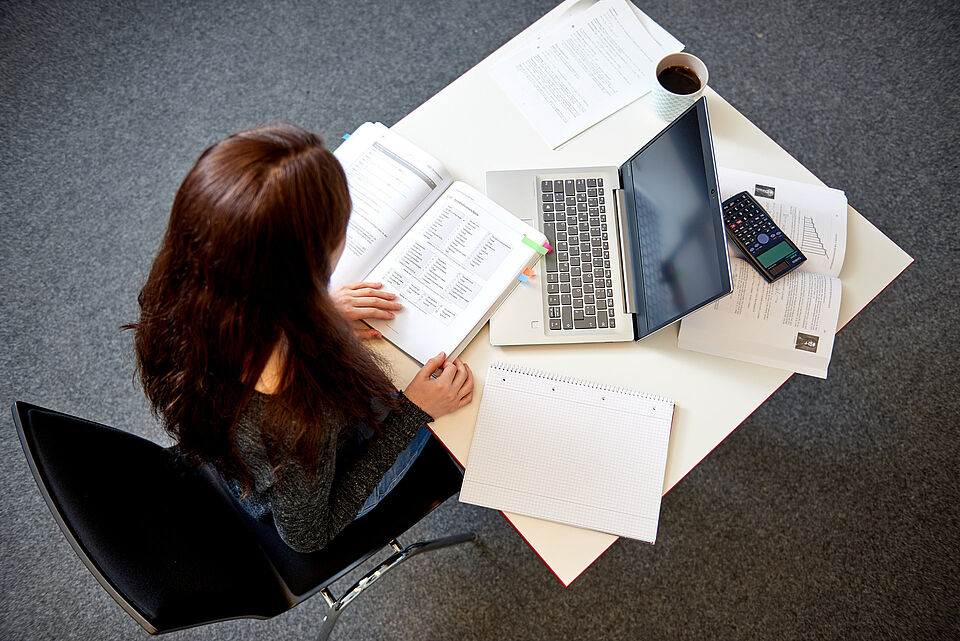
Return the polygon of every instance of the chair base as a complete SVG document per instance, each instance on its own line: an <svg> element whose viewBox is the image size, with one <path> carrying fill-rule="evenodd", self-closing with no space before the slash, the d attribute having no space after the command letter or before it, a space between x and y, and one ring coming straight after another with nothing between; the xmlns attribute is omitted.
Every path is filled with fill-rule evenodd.
<svg viewBox="0 0 960 641"><path fill-rule="evenodd" d="M387 572L412 557L418 554L476 540L478 536L473 531L461 534L415 543L403 548L396 539L390 541L390 545L396 552L374 569L370 571L359 580L338 599L333 597L328 587L320 591L329 609L323 620L318 641L327 641L338 619L345 607L362 592L378 580Z"/></svg>

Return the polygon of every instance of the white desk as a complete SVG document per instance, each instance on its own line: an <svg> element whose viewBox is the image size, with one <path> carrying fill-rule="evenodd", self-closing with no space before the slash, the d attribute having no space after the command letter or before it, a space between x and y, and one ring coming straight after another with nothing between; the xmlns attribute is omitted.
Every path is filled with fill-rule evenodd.
<svg viewBox="0 0 960 641"><path fill-rule="evenodd" d="M667 492L792 375L787 372L678 349L676 324L638 343L498 348L490 345L488 331L485 327L462 355L479 377L473 404L432 424L435 432L461 463L466 463L487 364L497 359L605 383L622 385L673 399L677 404L663 490ZM567 0L396 124L395 130L441 160L456 178L483 190L485 171L495 169L604 165L619 165L664 126L649 110L649 96L625 108L554 152L545 144L487 73L491 64L577 2ZM851 207L848 222L848 246L841 278L843 289L840 322L841 328L911 263L912 259ZM707 92L717 165L820 184L819 180L713 91ZM617 539L612 536L510 514L505 515L565 586L569 584ZM393 365L396 384L404 386L416 373L416 364L387 345L383 352ZM857 194L847 194L855 203Z"/></svg>

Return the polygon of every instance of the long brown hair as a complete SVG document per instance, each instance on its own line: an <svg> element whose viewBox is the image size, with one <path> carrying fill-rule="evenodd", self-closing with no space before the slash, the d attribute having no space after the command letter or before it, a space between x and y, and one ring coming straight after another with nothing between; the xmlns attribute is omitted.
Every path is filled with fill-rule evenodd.
<svg viewBox="0 0 960 641"><path fill-rule="evenodd" d="M234 427L275 347L284 355L278 391L272 397L262 429L270 457L276 465L292 458L314 471L320 446L334 424L372 419L370 401L377 397L390 404L394 387L333 305L327 289L332 268L331 257L343 240L351 206L344 170L320 137L293 125L277 124L235 134L206 149L183 181L174 201L166 234L139 299L140 319L134 325L138 374L153 409L186 455L215 465L219 472L249 487L252 477L237 453L233 437Z"/></svg>

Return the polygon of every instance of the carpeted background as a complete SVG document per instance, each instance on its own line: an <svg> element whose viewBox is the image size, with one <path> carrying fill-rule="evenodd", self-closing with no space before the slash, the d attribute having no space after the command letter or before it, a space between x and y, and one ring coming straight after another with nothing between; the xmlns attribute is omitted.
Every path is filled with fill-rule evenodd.
<svg viewBox="0 0 960 641"><path fill-rule="evenodd" d="M666 496L656 546L621 539L566 590L497 513L449 501L411 533L411 539L475 528L483 543L421 556L358 599L341 620L336 639L960 639L960 424L957 186L960 20L953 0L922 2L646 0L640 5L709 64L712 87L829 185L845 190L852 205L917 261L839 334L827 381L795 376ZM550 0L466 2L274 1L2 2L0 11L0 402L24 400L106 423L165 442L133 380L131 338L117 328L136 316L135 298L157 248L178 183L204 147L238 129L281 118L336 139L367 119L393 124L553 6ZM0 639L142 639L147 635L100 589L62 538L30 478L11 422L0 433ZM228 622L171 635L175 639L310 639L322 604L310 602L274 620Z"/></svg>

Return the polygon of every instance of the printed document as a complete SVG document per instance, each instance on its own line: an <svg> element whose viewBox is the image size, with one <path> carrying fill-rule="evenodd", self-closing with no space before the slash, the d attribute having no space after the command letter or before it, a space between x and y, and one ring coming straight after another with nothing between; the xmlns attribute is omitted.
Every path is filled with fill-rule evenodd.
<svg viewBox="0 0 960 641"><path fill-rule="evenodd" d="M650 91L655 81L655 64L667 53L682 49L682 45L648 18L649 31L626 0L602 0L582 12L572 11L558 19L545 36L522 48L495 66L492 72L493 77L552 148L557 147Z"/></svg>
<svg viewBox="0 0 960 641"><path fill-rule="evenodd" d="M795 270L769 284L743 257L732 259L733 293L684 318L681 323L677 346L681 348L759 364L826 379L839 316L842 285L839 278L846 247L847 198L842 191L748 172L719 168L718 175L722 200L746 190L759 202L783 231L801 250L808 259ZM731 255L740 251L730 244Z"/></svg>

